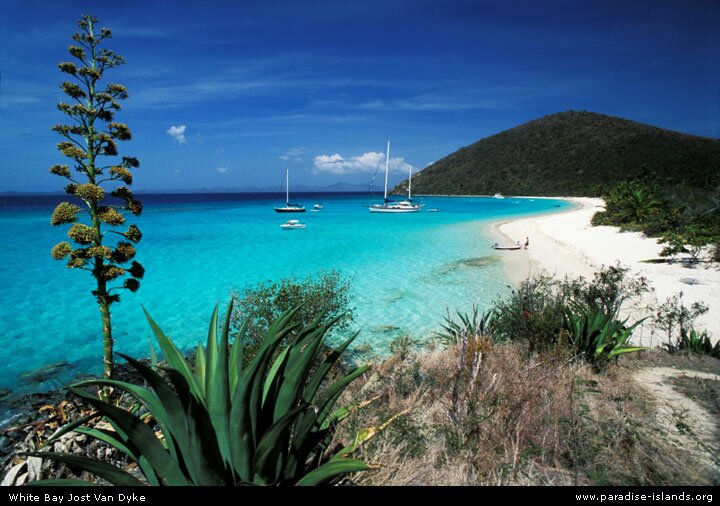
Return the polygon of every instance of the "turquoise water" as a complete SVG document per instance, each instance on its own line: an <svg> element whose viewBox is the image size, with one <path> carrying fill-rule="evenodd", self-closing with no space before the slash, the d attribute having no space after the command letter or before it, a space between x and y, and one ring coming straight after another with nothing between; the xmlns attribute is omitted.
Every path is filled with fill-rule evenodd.
<svg viewBox="0 0 720 506"><path fill-rule="evenodd" d="M261 281L313 274L322 269L336 269L350 279L356 329L362 330L356 345L369 344L374 351L383 352L390 340L403 332L422 340L438 329L446 309L468 311L474 303L484 307L507 288L500 263L483 232L485 223L514 216L562 210L570 204L546 199L424 198L425 208L437 208L440 212L403 215L372 214L364 207L375 201L364 195L325 195L305 198L306 207L320 201L325 209L300 215L280 215L272 212L277 199L258 195L204 195L142 196L146 212L136 221L145 236L138 246L138 260L146 267L146 275L137 294L124 293L121 303L113 306L113 324L117 351L147 357L150 333L140 307L144 305L167 334L187 349L205 337L209 318L215 303L226 304L229 292ZM30 389L22 373L50 364L67 363L53 369L56 375L39 388L50 388L81 373L99 373L101 349L99 314L90 293L92 278L85 272L71 271L49 257L50 248L64 237L65 227L52 228L48 221L55 197L0 198L0 226L4 240L0 253L0 388ZM307 224L306 230L282 231L278 225L289 218L299 218Z"/></svg>

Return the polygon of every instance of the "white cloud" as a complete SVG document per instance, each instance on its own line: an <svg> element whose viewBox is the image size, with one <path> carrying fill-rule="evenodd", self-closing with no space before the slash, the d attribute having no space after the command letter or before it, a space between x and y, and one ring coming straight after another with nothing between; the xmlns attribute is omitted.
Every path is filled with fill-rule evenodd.
<svg viewBox="0 0 720 506"><path fill-rule="evenodd" d="M222 174L226 174L231 172L231 169L228 167L222 166L224 167L219 167L215 170L219 173Z"/></svg>
<svg viewBox="0 0 720 506"><path fill-rule="evenodd" d="M176 140L181 144L186 142L185 134L186 126L184 125L177 126L173 125L165 131L171 137Z"/></svg>
<svg viewBox="0 0 720 506"><path fill-rule="evenodd" d="M306 147L300 146L302 147L297 147L289 149L289 150L278 158L281 160L288 161L293 160L291 161L297 162L302 161L302 156L306 151Z"/></svg>
<svg viewBox="0 0 720 506"><path fill-rule="evenodd" d="M355 157L345 158L339 154L315 156L313 174L328 173L341 175L345 174L365 172L373 172L384 164L385 156L382 152L367 152L362 155ZM415 168L411 165L406 163L402 157L391 157L389 161L390 171L407 173L411 169Z"/></svg>

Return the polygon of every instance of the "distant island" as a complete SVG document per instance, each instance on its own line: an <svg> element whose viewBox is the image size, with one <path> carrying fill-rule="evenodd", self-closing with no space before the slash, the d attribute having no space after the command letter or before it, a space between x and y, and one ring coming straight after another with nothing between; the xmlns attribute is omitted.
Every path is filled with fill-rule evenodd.
<svg viewBox="0 0 720 506"><path fill-rule="evenodd" d="M492 195L498 192L509 195L584 196L597 196L619 181L630 178L651 177L663 180L670 184L710 190L720 185L720 139L706 138L668 130L621 118L584 111L568 111L545 116L494 135L462 148L430 165L413 177L413 192L419 194ZM394 189L394 193L405 193L408 181L403 181Z"/></svg>
<svg viewBox="0 0 720 506"><path fill-rule="evenodd" d="M280 191L278 186L267 187L245 186L240 187L236 186L230 187L218 187L194 189L141 189L136 192L139 194L174 194L191 193L195 194L216 193L277 193ZM294 193L326 193L346 192L348 193L365 192L369 189L367 184L335 183L330 185L298 185L293 190ZM29 192L25 191L4 191L0 192L0 196L44 195L65 195L62 190L46 192L38 191Z"/></svg>

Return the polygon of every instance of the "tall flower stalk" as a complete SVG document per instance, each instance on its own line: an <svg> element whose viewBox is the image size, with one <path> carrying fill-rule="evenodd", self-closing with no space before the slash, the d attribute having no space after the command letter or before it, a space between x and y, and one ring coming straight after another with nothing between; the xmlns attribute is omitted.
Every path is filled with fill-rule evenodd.
<svg viewBox="0 0 720 506"><path fill-rule="evenodd" d="M59 151L71 161L66 165L53 165L49 172L69 180L64 190L75 202L62 202L54 209L50 222L56 226L70 224L67 235L74 245L64 241L54 246L51 255L58 260L65 260L68 268L89 271L96 282L92 294L97 300L102 322L104 377L111 378L113 369L113 338L110 306L119 300L119 290L135 292L144 273L143 267L133 259L137 253L134 246L141 238L141 232L135 224L125 227L126 221L123 210L139 217L142 211L142 204L135 199L129 187L132 183L131 169L139 167L137 158L118 155L117 141L131 140L132 135L127 125L115 121L115 113L121 109L120 102L128 97L126 89L122 84L103 82L105 72L124 63L124 58L101 46L104 41L111 38L111 31L106 28L97 29L97 18L84 14L78 22L79 31L72 36L76 44L69 46L68 50L74 61L59 63L59 69L71 78L60 85L69 100L58 104L58 109L66 115L67 123L56 124L51 128L65 139L57 145Z"/></svg>

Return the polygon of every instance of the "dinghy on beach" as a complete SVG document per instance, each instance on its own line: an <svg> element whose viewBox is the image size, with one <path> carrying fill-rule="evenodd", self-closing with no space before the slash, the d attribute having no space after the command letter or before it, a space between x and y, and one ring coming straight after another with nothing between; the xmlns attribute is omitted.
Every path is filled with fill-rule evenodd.
<svg viewBox="0 0 720 506"><path fill-rule="evenodd" d="M493 246L493 249L498 250L520 250L522 247L519 243L511 245L500 245L496 242Z"/></svg>

